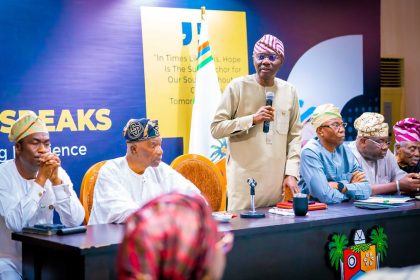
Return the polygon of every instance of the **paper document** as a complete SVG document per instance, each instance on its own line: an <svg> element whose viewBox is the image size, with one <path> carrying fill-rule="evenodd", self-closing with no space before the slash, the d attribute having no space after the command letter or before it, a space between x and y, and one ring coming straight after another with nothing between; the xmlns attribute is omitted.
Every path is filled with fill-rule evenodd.
<svg viewBox="0 0 420 280"><path fill-rule="evenodd" d="M365 200L355 200L354 203L355 206L360 208L375 209L382 209L398 207L405 206L410 206L415 204L411 202L412 198L405 196L382 195L378 196L373 196Z"/></svg>
<svg viewBox="0 0 420 280"><path fill-rule="evenodd" d="M275 207L272 208L268 210L270 211L267 212L274 214L288 216L295 216L293 209L283 209Z"/></svg>
<svg viewBox="0 0 420 280"><path fill-rule="evenodd" d="M358 202L373 203L381 203L394 205L395 204L401 204L411 200L413 199L407 196L372 196L365 200L354 200Z"/></svg>

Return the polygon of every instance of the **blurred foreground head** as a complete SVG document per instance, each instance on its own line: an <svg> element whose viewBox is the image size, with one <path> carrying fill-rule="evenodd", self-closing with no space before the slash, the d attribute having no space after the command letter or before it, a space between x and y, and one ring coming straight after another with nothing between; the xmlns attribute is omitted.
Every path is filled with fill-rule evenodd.
<svg viewBox="0 0 420 280"><path fill-rule="evenodd" d="M127 220L124 238L119 250L118 259L118 269L119 279L220 279L223 273L225 262L225 256L221 247L219 247L217 225L212 217L210 209L201 196L190 196L178 193L169 193L152 200L136 212Z"/></svg>

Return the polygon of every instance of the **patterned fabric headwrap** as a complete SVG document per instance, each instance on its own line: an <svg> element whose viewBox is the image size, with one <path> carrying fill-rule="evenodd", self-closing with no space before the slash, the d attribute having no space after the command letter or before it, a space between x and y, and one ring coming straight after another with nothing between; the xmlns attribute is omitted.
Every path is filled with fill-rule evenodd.
<svg viewBox="0 0 420 280"><path fill-rule="evenodd" d="M214 257L217 240L217 225L212 217L210 209L199 195L190 196L178 193L168 193L153 199L129 217L126 223L124 237L119 249L117 260L117 266L119 279L203 279L207 275L210 262Z"/></svg>
<svg viewBox="0 0 420 280"><path fill-rule="evenodd" d="M396 142L398 143L406 141L419 142L420 142L420 122L415 118L406 118L404 119L399 121L393 126L393 130L395 135Z"/></svg>
<svg viewBox="0 0 420 280"><path fill-rule="evenodd" d="M315 129L315 130L328 120L335 118L342 118L339 108L335 106L332 104L324 104L319 106L314 110L314 111L311 118L311 123Z"/></svg>
<svg viewBox="0 0 420 280"><path fill-rule="evenodd" d="M357 136L364 137L388 137L388 124L384 122L384 116L378 113L368 112L364 112L360 117L355 120L354 125L358 132Z"/></svg>
<svg viewBox="0 0 420 280"><path fill-rule="evenodd" d="M141 141L161 136L159 135L158 120L152 120L145 118L140 119L130 119L124 128L123 133L125 139L127 143Z"/></svg>
<svg viewBox="0 0 420 280"><path fill-rule="evenodd" d="M273 52L282 57L282 64L284 61L285 55L284 51L284 47L283 43L279 39L274 36L269 34L265 34L264 36L255 43L253 53L254 55L260 53L269 52Z"/></svg>
<svg viewBox="0 0 420 280"><path fill-rule="evenodd" d="M42 132L44 133L48 133L48 130L45 124L36 114L32 112L28 112L17 120L16 121L11 128L8 138L11 142L17 142L27 136L31 134Z"/></svg>

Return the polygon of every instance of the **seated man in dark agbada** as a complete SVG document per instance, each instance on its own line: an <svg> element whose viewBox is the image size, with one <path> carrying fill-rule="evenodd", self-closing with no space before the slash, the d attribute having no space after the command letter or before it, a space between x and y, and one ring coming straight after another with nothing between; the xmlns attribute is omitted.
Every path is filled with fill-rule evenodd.
<svg viewBox="0 0 420 280"><path fill-rule="evenodd" d="M343 144L345 135L345 124L342 120L339 109L331 104L325 104L317 107L313 114L311 122L316 130L317 136L307 142L302 151L300 172L301 178L299 185L303 193L310 194L313 198L325 203L336 203L350 199L367 199L370 195L371 191L370 187L360 166L349 149Z"/></svg>
<svg viewBox="0 0 420 280"><path fill-rule="evenodd" d="M417 119L413 118L406 118L396 123L393 128L396 142L395 144L394 153L399 167L403 170L408 173L420 173L420 123Z"/></svg>

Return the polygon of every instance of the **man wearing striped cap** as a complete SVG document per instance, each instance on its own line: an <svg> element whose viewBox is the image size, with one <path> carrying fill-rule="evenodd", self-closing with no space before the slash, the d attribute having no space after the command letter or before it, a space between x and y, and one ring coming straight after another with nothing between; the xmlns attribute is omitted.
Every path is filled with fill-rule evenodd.
<svg viewBox="0 0 420 280"><path fill-rule="evenodd" d="M247 186L247 179L251 177L257 181L258 185L255 198L255 207L262 207L271 206L282 200L284 188L289 188L294 192L298 192L297 181L299 174L301 127L299 111L299 101L295 87L289 83L276 77L277 73L284 62L285 56L283 43L273 35L266 34L255 43L253 54L253 60L256 74L240 77L231 81L225 90L212 122L211 127L212 136L217 139L228 137L228 149L226 157L228 205L229 210L250 208L250 192Z"/></svg>
<svg viewBox="0 0 420 280"><path fill-rule="evenodd" d="M419 173L420 171L420 123L417 119L413 118L405 118L395 124L393 128L396 142L394 150L397 162L400 168L408 173Z"/></svg>
<svg viewBox="0 0 420 280"><path fill-rule="evenodd" d="M32 226L36 224L53 224L53 215L54 209L59 215L61 223L67 226L77 226L82 223L84 216L84 210L73 188L71 180L61 165L60 159L50 151L50 137L45 123L33 112L29 112L17 120L10 129L9 140L14 143L15 151L15 158L7 161L0 165L0 279L21 279L22 260L21 247L16 241L11 240L11 232L21 231L23 227Z"/></svg>

